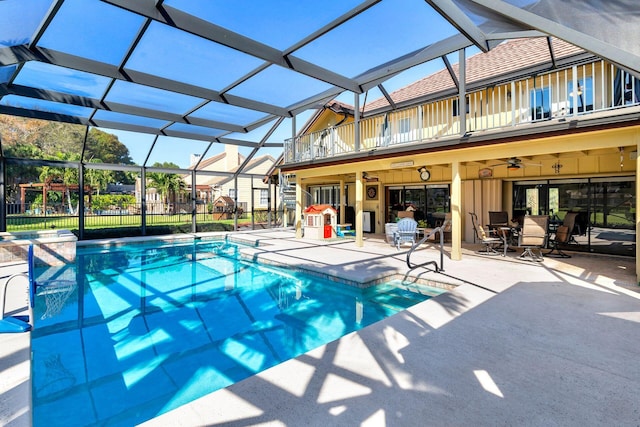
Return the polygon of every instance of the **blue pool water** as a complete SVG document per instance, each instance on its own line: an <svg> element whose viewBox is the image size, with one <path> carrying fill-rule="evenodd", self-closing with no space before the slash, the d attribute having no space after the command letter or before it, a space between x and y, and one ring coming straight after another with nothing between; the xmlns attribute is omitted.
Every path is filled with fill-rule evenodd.
<svg viewBox="0 0 640 427"><path fill-rule="evenodd" d="M40 288L35 301L35 327L32 336L34 426L132 425L154 417L382 319L443 291L439 289L391 283L360 289L292 271L265 266L240 260L238 246L224 242L197 242L165 246L135 245L105 249L79 247L73 273L77 278L75 286L57 289Z"/></svg>

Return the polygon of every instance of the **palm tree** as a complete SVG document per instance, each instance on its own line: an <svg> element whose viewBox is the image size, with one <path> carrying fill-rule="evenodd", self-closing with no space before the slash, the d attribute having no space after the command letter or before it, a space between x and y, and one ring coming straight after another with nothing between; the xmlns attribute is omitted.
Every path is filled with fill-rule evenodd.
<svg viewBox="0 0 640 427"><path fill-rule="evenodd" d="M176 194L186 189L186 184L180 175L178 174L155 172L151 172L147 174L149 186L156 189L160 194L163 202L166 206L165 212L169 211L170 198L175 201ZM160 164L155 162L154 167L176 167L178 166L171 163Z"/></svg>
<svg viewBox="0 0 640 427"><path fill-rule="evenodd" d="M106 189L107 185L113 181L115 177L114 171L107 170L93 169L87 168L85 171L85 175L88 179L90 186L96 188L96 195L99 196L101 189ZM103 163L101 159L92 158L88 163Z"/></svg>

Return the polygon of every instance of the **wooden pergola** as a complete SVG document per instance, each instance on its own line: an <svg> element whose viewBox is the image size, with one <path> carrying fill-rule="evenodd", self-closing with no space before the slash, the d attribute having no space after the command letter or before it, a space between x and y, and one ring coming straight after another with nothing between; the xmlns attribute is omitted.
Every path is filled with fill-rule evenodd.
<svg viewBox="0 0 640 427"><path fill-rule="evenodd" d="M64 202L64 198L67 191L71 191L78 192L79 188L79 184L67 184L51 182L49 183L35 183L19 184L20 190L20 212L25 214L26 198L26 191L42 191L43 208L43 212L46 212L47 198L47 193L51 191L54 192L60 192L62 195L63 204ZM89 185L84 185L84 194L89 194L89 203L90 205L93 187Z"/></svg>

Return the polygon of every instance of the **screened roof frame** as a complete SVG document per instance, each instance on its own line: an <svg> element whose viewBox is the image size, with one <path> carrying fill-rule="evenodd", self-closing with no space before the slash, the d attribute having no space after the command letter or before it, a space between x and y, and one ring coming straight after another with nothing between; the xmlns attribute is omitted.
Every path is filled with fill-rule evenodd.
<svg viewBox="0 0 640 427"><path fill-rule="evenodd" d="M612 62L636 76L640 76L640 53L615 46L609 40L580 30L577 22L573 26L564 25L538 13L555 8L551 0L533 1L519 8L514 0L425 0L424 6L432 8L457 30L458 34L396 57L354 77L348 77L299 57L294 54L305 46L386 0L366 0L310 33L285 49L278 49L173 7L162 1L101 0L102 2L141 16L143 21L122 60L116 66L37 45L66 0L55 0L29 43L0 47L0 66L16 66L7 82L0 84L0 99L10 95L89 108L93 111L86 117L0 105L0 113L93 126L206 141L210 142L206 151L215 143L233 144L254 149L235 174L242 174L243 169L261 147L281 147L281 142L266 142L285 117L289 118L309 109L318 108L345 91L361 94L377 86L389 102L389 109L396 106L384 85L386 80L412 67L441 57L450 70L446 55L473 45L485 52L507 38L545 36L558 37ZM127 68L127 64L148 28L154 21L264 61L260 65L220 90L215 90ZM329 89L297 101L286 107L234 95L229 92L271 66L278 66L330 85ZM110 78L107 88L99 99L80 95L13 84L27 61L36 61ZM199 100L192 109L183 113L174 113L107 100L111 88L119 81L128 82L189 96ZM229 105L264 114L262 118L241 124L193 116L198 109L212 102ZM633 0L617 0L608 3L611 9L603 11L603 22L621 10L635 11L624 16L624 25L638 25L638 12ZM99 111L111 112L166 122L162 126L154 127L95 118ZM260 142L246 141L232 136L249 132L272 123L270 129ZM212 135L170 129L175 124L211 129ZM568 2L563 8L584 6Z"/></svg>

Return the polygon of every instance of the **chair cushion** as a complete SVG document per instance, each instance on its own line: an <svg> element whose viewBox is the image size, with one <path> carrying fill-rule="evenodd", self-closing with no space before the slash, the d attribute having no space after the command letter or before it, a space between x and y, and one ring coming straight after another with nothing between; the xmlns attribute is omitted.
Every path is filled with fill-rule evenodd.
<svg viewBox="0 0 640 427"><path fill-rule="evenodd" d="M556 231L555 241L560 242L566 242L568 239L569 231L569 227L567 226L559 226Z"/></svg>

